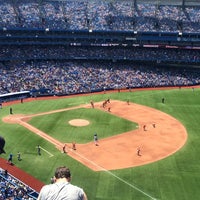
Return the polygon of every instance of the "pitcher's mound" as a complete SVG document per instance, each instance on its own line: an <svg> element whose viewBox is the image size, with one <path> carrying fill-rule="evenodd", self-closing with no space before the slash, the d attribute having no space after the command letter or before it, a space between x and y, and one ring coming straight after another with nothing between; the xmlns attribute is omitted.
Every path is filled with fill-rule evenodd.
<svg viewBox="0 0 200 200"><path fill-rule="evenodd" d="M85 126L89 125L90 122L88 120L80 119L72 119L74 120L70 120L69 123L70 125L75 126Z"/></svg>

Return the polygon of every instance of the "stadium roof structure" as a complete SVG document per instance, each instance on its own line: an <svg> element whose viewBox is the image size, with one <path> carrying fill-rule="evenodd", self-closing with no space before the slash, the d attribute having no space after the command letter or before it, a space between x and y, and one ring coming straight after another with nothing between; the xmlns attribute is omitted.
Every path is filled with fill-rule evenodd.
<svg viewBox="0 0 200 200"><path fill-rule="evenodd" d="M200 33L186 33L178 32L174 33L164 32L163 33L157 32L136 32L138 31L131 32L127 32L115 31L111 32L101 31L75 31L71 30L67 31L43 30L0 30L0 45L15 45L19 46L24 45L54 45L77 46L124 46L147 45L161 45L185 47L200 47Z"/></svg>

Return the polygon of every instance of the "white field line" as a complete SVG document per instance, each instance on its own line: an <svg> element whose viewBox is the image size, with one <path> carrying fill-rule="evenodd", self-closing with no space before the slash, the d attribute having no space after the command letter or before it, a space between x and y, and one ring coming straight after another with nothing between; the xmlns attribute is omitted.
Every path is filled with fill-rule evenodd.
<svg viewBox="0 0 200 200"><path fill-rule="evenodd" d="M50 157L51 157L55 156L48 151L40 146L41 149L46 152L49 156ZM37 145L36 148L38 148Z"/></svg>
<svg viewBox="0 0 200 200"><path fill-rule="evenodd" d="M45 115L50 114L59 113L57 112L62 112L70 110L73 110L78 108L82 108L85 106L81 105L79 106L78 106L66 108L55 110L45 112L33 114L27 115L20 117L18 118L21 120L23 120L23 118L32 117Z"/></svg>
<svg viewBox="0 0 200 200"><path fill-rule="evenodd" d="M106 170L106 169L102 167L90 160L78 153L73 151L74 150L70 149L74 153L80 157L93 165L97 167L103 171L104 171L112 176L116 178L125 184L136 190L141 193L145 196L146 196L153 200L159 200L155 198L149 194L145 192L141 189L134 185L121 178L108 170Z"/></svg>

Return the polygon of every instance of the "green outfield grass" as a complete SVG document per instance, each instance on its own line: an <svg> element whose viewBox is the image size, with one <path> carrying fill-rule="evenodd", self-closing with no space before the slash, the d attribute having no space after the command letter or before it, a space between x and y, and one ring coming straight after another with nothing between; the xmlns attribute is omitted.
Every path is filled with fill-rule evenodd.
<svg viewBox="0 0 200 200"><path fill-rule="evenodd" d="M61 165L69 166L72 172L72 183L84 188L90 200L145 200L149 199L170 200L195 200L199 199L200 193L200 163L199 159L200 151L200 89L185 89L154 90L110 93L97 95L92 93L90 96L78 96L71 98L60 98L56 100L37 100L12 105L14 114L31 114L71 107L83 104L89 103L91 99L95 102L102 101L108 98L125 101L128 99L132 102L155 108L171 115L183 123L188 132L188 139L184 147L174 154L164 159L157 162L138 167L110 171L94 172L80 163L57 150L53 145L19 125L0 123L0 133L6 140L6 144L5 149L7 154L0 155L6 159L11 151L14 155L14 164L45 183L50 183L50 179L53 175L55 168ZM61 141L68 142L75 140L79 143L84 143L92 141L94 132L97 132L100 138L102 138L130 130L135 128L136 124L101 111L97 110L80 108L80 109L53 114L35 117L28 122ZM74 118L88 119L92 123L86 127L71 127L67 121ZM10 106L0 109L0 118L9 115ZM47 152L42 151L42 155L38 157L36 147L39 143ZM17 161L17 153L19 150L22 155L22 161ZM164 104L160 101L163 97L166 99Z"/></svg>

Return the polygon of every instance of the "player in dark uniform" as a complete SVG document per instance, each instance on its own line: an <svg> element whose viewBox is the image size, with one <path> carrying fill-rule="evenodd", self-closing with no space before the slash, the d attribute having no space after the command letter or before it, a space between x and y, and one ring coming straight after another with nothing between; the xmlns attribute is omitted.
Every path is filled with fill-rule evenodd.
<svg viewBox="0 0 200 200"><path fill-rule="evenodd" d="M94 135L94 142L97 147L98 145L98 137L96 133Z"/></svg>

